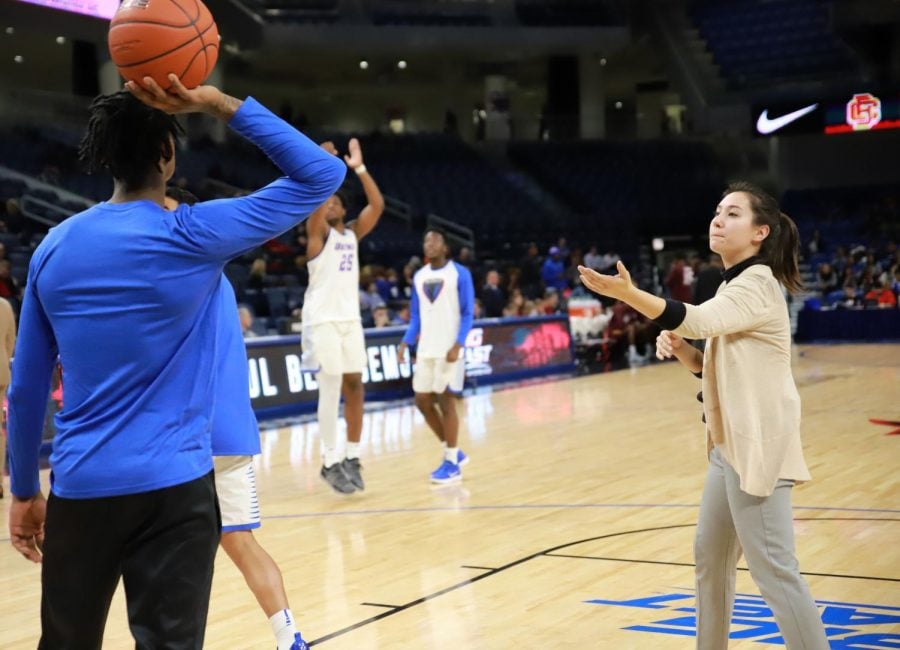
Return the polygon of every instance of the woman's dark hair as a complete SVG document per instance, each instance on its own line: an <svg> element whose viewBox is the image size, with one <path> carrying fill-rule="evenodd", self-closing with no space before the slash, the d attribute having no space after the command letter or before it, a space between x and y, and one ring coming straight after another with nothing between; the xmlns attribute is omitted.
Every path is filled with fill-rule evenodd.
<svg viewBox="0 0 900 650"><path fill-rule="evenodd" d="M769 234L762 243L759 254L765 264L771 268L774 276L780 282L792 293L799 293L803 288L798 262L799 250L799 233L796 225L791 218L782 212L776 199L759 187L751 183L742 181L729 184L722 197L733 192L741 192L748 195L753 213L753 225L765 225L769 227Z"/></svg>
<svg viewBox="0 0 900 650"><path fill-rule="evenodd" d="M145 187L153 170L162 171L159 165L160 159L170 160L174 154L173 144L183 132L175 117L145 105L128 91L121 91L113 94L97 96L91 104L88 127L79 147L79 159L89 174L107 169L117 181L123 183L126 191L135 191Z"/></svg>

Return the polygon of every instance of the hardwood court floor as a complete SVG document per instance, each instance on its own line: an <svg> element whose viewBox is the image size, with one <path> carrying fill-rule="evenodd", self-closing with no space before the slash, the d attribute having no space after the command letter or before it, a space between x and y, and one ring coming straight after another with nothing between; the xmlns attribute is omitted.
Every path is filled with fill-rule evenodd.
<svg viewBox="0 0 900 650"><path fill-rule="evenodd" d="M293 610L307 639L327 649L692 648L692 539L706 463L697 392L700 383L672 362L638 369L472 395L461 404L463 447L472 459L461 485L433 489L426 479L441 458L435 440L410 405L367 413L364 431L366 492L345 498L332 493L318 477L318 438L315 422L265 431L257 479L264 520L257 536L283 569ZM836 639L865 634L883 638L858 647L896 647L900 633L900 436L885 436L892 428L869 423L869 418L900 420L900 346L803 346L795 352L795 373L803 400L804 447L814 480L794 491L796 534L801 566ZM206 648L274 648L268 624L236 570L222 553L216 566ZM39 627L39 569L18 557L5 539L0 547L0 648L35 648ZM772 648L757 641L778 636L746 571L740 571L737 588L742 595L731 648ZM131 648L120 590L111 609L105 648ZM6 518L8 498L0 508Z"/></svg>

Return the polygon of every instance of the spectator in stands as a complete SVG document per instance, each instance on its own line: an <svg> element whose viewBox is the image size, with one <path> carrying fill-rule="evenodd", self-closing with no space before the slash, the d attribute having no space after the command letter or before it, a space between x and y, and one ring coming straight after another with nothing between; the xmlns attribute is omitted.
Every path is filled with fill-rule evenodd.
<svg viewBox="0 0 900 650"><path fill-rule="evenodd" d="M823 240L820 232L817 228L813 233L811 240L807 245L807 250L810 256L816 255L821 253L825 253L826 247L824 240Z"/></svg>
<svg viewBox="0 0 900 650"><path fill-rule="evenodd" d="M690 266L686 264L686 257L682 254L678 252L675 256L664 284L668 287L672 299L686 303L691 303L693 299L692 287L694 278L693 270Z"/></svg>
<svg viewBox="0 0 900 650"><path fill-rule="evenodd" d="M834 304L834 307L840 309L849 309L861 307L862 303L861 297L856 284L851 281L844 284L843 288L844 296L839 301Z"/></svg>
<svg viewBox="0 0 900 650"><path fill-rule="evenodd" d="M462 246L459 251L456 262L468 268L471 272L475 265L475 262L472 250L469 246Z"/></svg>
<svg viewBox="0 0 900 650"><path fill-rule="evenodd" d="M817 275L817 287L824 297L827 295L838 288L839 279L833 267L828 263L819 264Z"/></svg>
<svg viewBox="0 0 900 650"><path fill-rule="evenodd" d="M8 231L14 233L19 233L24 229L25 223L25 218L20 208L19 201L14 198L10 198L5 203L5 213L3 216L3 221L6 225Z"/></svg>
<svg viewBox="0 0 900 650"><path fill-rule="evenodd" d="M541 261L538 246L533 242L528 245L526 253L519 265L521 271L519 280L519 286L525 296L532 297L540 295L541 287Z"/></svg>
<svg viewBox="0 0 900 650"><path fill-rule="evenodd" d="M584 257L584 265L589 268L599 271L602 268L603 256L598 253L598 248L596 245L592 245L589 250L589 251Z"/></svg>
<svg viewBox="0 0 900 650"><path fill-rule="evenodd" d="M555 288L562 292L568 286L565 274L565 267L559 247L554 246L549 249L549 257L545 260L541 270L541 278L546 288Z"/></svg>
<svg viewBox="0 0 900 650"><path fill-rule="evenodd" d="M560 252L560 256L564 263L568 263L568 258L571 253L571 251L568 245L566 237L562 236L558 238L557 246Z"/></svg>
<svg viewBox="0 0 900 650"><path fill-rule="evenodd" d="M4 243L0 242L0 261L8 260L7 259L6 248Z"/></svg>
<svg viewBox="0 0 900 650"><path fill-rule="evenodd" d="M578 271L578 266L584 266L584 253L580 246L576 246L573 250L566 264L566 273L567 289L580 284L580 275Z"/></svg>
<svg viewBox="0 0 900 650"><path fill-rule="evenodd" d="M363 318L366 319L366 315L371 316L374 312L375 308L386 304L379 293L375 282L372 281L365 284L365 290L360 290L360 306Z"/></svg>
<svg viewBox="0 0 900 650"><path fill-rule="evenodd" d="M16 322L12 307L8 301L0 298L0 409L5 401L7 389L10 383L10 361L14 353L16 337ZM0 431L0 499L4 496L3 478L6 462L6 443L5 432Z"/></svg>
<svg viewBox="0 0 900 650"><path fill-rule="evenodd" d="M514 289L511 294L508 302L503 312L503 316L508 317L519 317L524 315L523 310L525 299L521 290Z"/></svg>
<svg viewBox="0 0 900 650"><path fill-rule="evenodd" d="M608 273L614 271L616 265L620 259L619 255L613 251L609 251L603 255L598 271Z"/></svg>
<svg viewBox="0 0 900 650"><path fill-rule="evenodd" d="M242 334L245 339L258 337L258 334L253 330L254 319L253 312L248 306L241 305L238 310L242 333Z"/></svg>
<svg viewBox="0 0 900 650"><path fill-rule="evenodd" d="M254 289L263 289L266 285L266 277L267 273L266 266L266 259L259 257L252 262L249 275L247 282L247 288Z"/></svg>
<svg viewBox="0 0 900 650"><path fill-rule="evenodd" d="M15 279L11 275L11 265L9 260L4 259L0 261L0 297L17 301L21 300L21 289Z"/></svg>
<svg viewBox="0 0 900 650"><path fill-rule="evenodd" d="M876 284L875 274L872 268L868 267L862 271L858 281L860 293L864 295L866 294L874 288Z"/></svg>
<svg viewBox="0 0 900 650"><path fill-rule="evenodd" d="M376 284L379 294L386 303L400 298L399 287L399 277L397 272L394 268L390 268L376 277Z"/></svg>
<svg viewBox="0 0 900 650"><path fill-rule="evenodd" d="M878 281L872 289L864 295L864 303L867 307L888 308L892 308L897 306L897 298L893 290L889 286Z"/></svg>
<svg viewBox="0 0 900 650"><path fill-rule="evenodd" d="M560 293L555 289L551 288L547 288L543 299L537 307L536 310L541 315L552 315L560 312Z"/></svg>
<svg viewBox="0 0 900 650"><path fill-rule="evenodd" d="M398 325L408 325L410 321L410 304L408 301L404 301L397 304L394 309L395 316L391 324Z"/></svg>
<svg viewBox="0 0 900 650"><path fill-rule="evenodd" d="M715 296L717 291L723 280L722 274L723 266L721 258L718 254L711 253L707 263L701 266L697 276L694 288L694 304L700 305Z"/></svg>
<svg viewBox="0 0 900 650"><path fill-rule="evenodd" d="M484 317L484 305L480 299L476 298L473 303L473 319L477 320Z"/></svg>
<svg viewBox="0 0 900 650"><path fill-rule="evenodd" d="M898 304L900 304L900 264L896 264L892 269L891 287L898 299Z"/></svg>
<svg viewBox="0 0 900 650"><path fill-rule="evenodd" d="M504 308L506 304L506 297L499 285L500 281L500 274L495 270L491 270L486 274L485 284L481 291L480 299L482 302L484 310L484 315L489 318L495 318L503 316Z"/></svg>
<svg viewBox="0 0 900 650"><path fill-rule="evenodd" d="M649 360L649 355L646 344L654 342L660 328L655 326L646 318L629 305L619 300L612 308L612 316L609 323L609 336L612 340L613 356L620 354L624 344L627 344L627 359L630 366L634 367L646 364Z"/></svg>
<svg viewBox="0 0 900 650"><path fill-rule="evenodd" d="M388 309L386 305L378 305L372 310L373 326L376 329L388 327L392 324Z"/></svg>

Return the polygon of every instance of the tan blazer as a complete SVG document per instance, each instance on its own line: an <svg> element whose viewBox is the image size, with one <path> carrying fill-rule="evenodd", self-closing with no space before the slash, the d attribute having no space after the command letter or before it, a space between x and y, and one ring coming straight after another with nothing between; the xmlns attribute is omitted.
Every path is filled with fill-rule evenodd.
<svg viewBox="0 0 900 650"><path fill-rule="evenodd" d="M803 456L800 434L801 406L791 369L791 338L788 312L781 288L769 267L763 264L754 264L720 287L715 297L699 306L686 305L686 318L674 332L686 338L708 339L704 355L702 382L705 417L708 436L740 477L742 492L761 497L771 495L778 479L809 480L810 476Z"/></svg>
<svg viewBox="0 0 900 650"><path fill-rule="evenodd" d="M10 385L10 361L14 353L16 338L16 326L14 313L10 303L5 298L0 298L0 388L4 389Z"/></svg>

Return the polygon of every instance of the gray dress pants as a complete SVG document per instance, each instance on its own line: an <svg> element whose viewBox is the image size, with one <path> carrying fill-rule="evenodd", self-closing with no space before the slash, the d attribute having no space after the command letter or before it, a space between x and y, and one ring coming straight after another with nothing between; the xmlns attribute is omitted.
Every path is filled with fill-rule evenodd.
<svg viewBox="0 0 900 650"><path fill-rule="evenodd" d="M792 480L779 480L774 493L767 497L756 497L741 491L739 476L717 450L713 448L702 498L695 542L697 605L697 650L723 650L727 647L734 600L737 561L744 552L751 576L772 613L789 650L829 650L819 611L801 574L795 554L791 501Z"/></svg>

